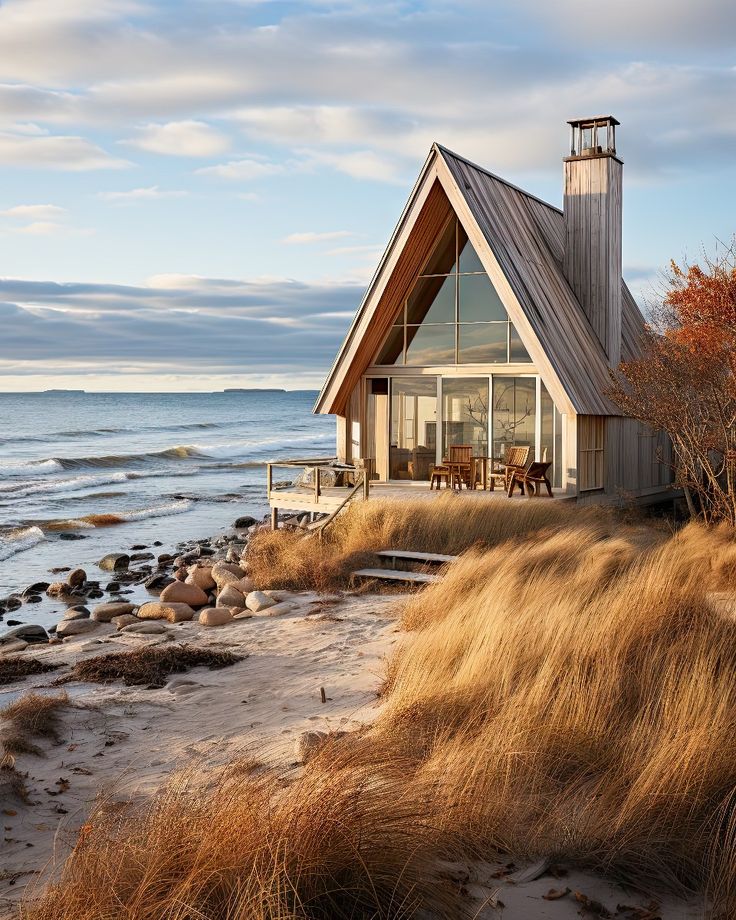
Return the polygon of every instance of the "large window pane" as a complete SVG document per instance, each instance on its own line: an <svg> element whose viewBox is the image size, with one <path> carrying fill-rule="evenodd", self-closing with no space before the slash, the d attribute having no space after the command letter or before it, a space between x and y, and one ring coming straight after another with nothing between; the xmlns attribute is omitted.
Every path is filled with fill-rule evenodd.
<svg viewBox="0 0 736 920"><path fill-rule="evenodd" d="M413 289L407 303L407 323L411 325L424 322L431 323L455 323L455 297L456 275L451 275L446 277L438 276L420 278Z"/></svg>
<svg viewBox="0 0 736 920"><path fill-rule="evenodd" d="M541 440L539 448L539 457L541 461L545 459L553 463L548 475L554 487L559 487L561 483L561 476L562 418L544 384L540 381L541 391Z"/></svg>
<svg viewBox="0 0 736 920"><path fill-rule="evenodd" d="M486 456L488 442L488 397L489 389L488 378L443 378L442 385L443 413L442 417L443 437L443 456L449 456L449 448L453 445L472 445L474 456Z"/></svg>
<svg viewBox="0 0 736 920"><path fill-rule="evenodd" d="M459 272L484 272L485 270L474 248L468 239L464 230L458 223L458 250L460 254L458 266Z"/></svg>
<svg viewBox="0 0 736 920"><path fill-rule="evenodd" d="M437 416L437 383L435 377L423 378L393 378L391 386L391 436L389 456L390 479L428 480L430 467L434 464L436 456Z"/></svg>
<svg viewBox="0 0 736 920"><path fill-rule="evenodd" d="M531 363L531 359L516 330L513 324L510 324L510 338L509 361L513 363Z"/></svg>
<svg viewBox="0 0 736 920"><path fill-rule="evenodd" d="M445 229L429 259L422 271L423 276L436 274L445 275L455 272L456 252L455 221L451 220Z"/></svg>
<svg viewBox="0 0 736 920"><path fill-rule="evenodd" d="M406 364L420 366L451 364L455 364L455 325L433 325L425 324L421 326L407 326L407 337Z"/></svg>
<svg viewBox="0 0 736 920"><path fill-rule="evenodd" d="M491 323L461 324L459 328L459 353L458 362L462 364L474 364L507 363L507 348L508 322L502 322Z"/></svg>
<svg viewBox="0 0 736 920"><path fill-rule="evenodd" d="M377 358L376 364L381 365L394 365L403 363L404 329L403 325L392 327L387 339Z"/></svg>
<svg viewBox="0 0 736 920"><path fill-rule="evenodd" d="M489 278L486 274L478 275L461 275L458 279L459 322L479 322L502 321L507 320L507 313L498 295Z"/></svg>
<svg viewBox="0 0 736 920"><path fill-rule="evenodd" d="M493 377L493 416L492 423L493 431L492 448L493 456L503 458L508 447L513 446L529 446L533 454L535 441L536 391L536 378L508 377Z"/></svg>

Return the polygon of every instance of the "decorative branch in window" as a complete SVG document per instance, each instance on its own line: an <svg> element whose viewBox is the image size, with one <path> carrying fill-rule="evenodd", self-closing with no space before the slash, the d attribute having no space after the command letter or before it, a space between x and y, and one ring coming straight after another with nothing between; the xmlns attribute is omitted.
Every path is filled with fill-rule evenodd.
<svg viewBox="0 0 736 920"><path fill-rule="evenodd" d="M535 414L535 405L528 394L524 394L525 396L522 407L519 406L518 391L513 382L498 388L500 392L496 395L494 406L494 424L503 434L503 440L513 440L515 430L525 424L526 420Z"/></svg>
<svg viewBox="0 0 736 920"><path fill-rule="evenodd" d="M465 408L465 412L469 418L482 428L486 428L488 419L488 406L486 402L479 394L475 396L468 396Z"/></svg>

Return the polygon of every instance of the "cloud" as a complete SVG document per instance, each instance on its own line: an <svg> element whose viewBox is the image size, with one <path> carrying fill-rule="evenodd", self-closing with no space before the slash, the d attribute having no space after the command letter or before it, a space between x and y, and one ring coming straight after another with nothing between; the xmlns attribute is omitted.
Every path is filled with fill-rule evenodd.
<svg viewBox="0 0 736 920"><path fill-rule="evenodd" d="M5 217L24 220L56 220L62 218L66 213L66 209L59 206L48 204L35 204L31 205L19 205L0 211L0 216Z"/></svg>
<svg viewBox="0 0 736 920"><path fill-rule="evenodd" d="M71 136L29 136L0 133L0 164L17 167L81 172L91 170L124 168L132 165L127 161L114 158L98 146L83 138Z"/></svg>
<svg viewBox="0 0 736 920"><path fill-rule="evenodd" d="M213 176L229 180L240 181L250 181L282 174L286 171L286 165L253 158L246 158L213 166L200 168L195 171L198 175Z"/></svg>
<svg viewBox="0 0 736 920"><path fill-rule="evenodd" d="M13 233L24 235L39 236L63 236L90 235L94 233L94 229L88 228L77 228L52 221L36 221L13 230Z"/></svg>
<svg viewBox="0 0 736 920"><path fill-rule="evenodd" d="M125 191L116 191L100 192L97 197L103 200L124 204L130 204L142 201L188 197L189 192L185 190L170 190L162 189L157 185L153 186L136 188Z"/></svg>
<svg viewBox="0 0 736 920"><path fill-rule="evenodd" d="M309 244L349 237L353 235L350 231L339 230L339 231L318 232L310 231L293 233L282 239L282 243L289 244Z"/></svg>
<svg viewBox="0 0 736 920"><path fill-rule="evenodd" d="M329 366L362 294L356 285L305 284L284 279L261 281L171 275L155 277L143 286L101 284L38 282L0 278L0 320L5 354L27 374L48 374L84 366L89 372L101 375L130 364L152 373L186 367L192 372L211 373L216 367L221 372L275 375L283 379L299 374L322 375Z"/></svg>
<svg viewBox="0 0 736 920"><path fill-rule="evenodd" d="M210 157L224 152L231 146L228 138L204 122L191 120L157 124L149 124L139 128L136 136L121 142L145 151L169 156L200 157Z"/></svg>
<svg viewBox="0 0 736 920"><path fill-rule="evenodd" d="M370 150L363 150L344 152L332 152L312 150L302 150L301 154L314 164L324 165L356 179L384 182L394 184L401 184L407 181L407 177L404 164L395 157L382 155Z"/></svg>

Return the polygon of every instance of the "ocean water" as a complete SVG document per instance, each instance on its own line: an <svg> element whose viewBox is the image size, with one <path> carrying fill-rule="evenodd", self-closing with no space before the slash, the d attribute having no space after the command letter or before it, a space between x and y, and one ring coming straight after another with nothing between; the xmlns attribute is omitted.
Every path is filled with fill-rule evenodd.
<svg viewBox="0 0 736 920"><path fill-rule="evenodd" d="M269 392L248 391L204 394L88 394L78 393L0 394L0 598L36 580L49 580L48 569L59 565L92 565L108 552L128 549L132 543L163 542L161 552L184 540L209 536L231 525L237 516L248 514L260 517L268 511L265 488L265 462L275 459L333 455L335 447L334 419L311 413L315 391ZM36 617L28 605L12 616L25 622L41 622L47 617L46 604ZM62 533L74 533L85 539L72 541L60 538Z"/></svg>

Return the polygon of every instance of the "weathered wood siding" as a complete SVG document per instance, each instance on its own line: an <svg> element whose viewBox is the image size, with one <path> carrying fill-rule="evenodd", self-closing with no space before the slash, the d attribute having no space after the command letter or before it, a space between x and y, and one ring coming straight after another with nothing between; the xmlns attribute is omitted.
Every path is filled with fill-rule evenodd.
<svg viewBox="0 0 736 920"><path fill-rule="evenodd" d="M610 366L615 367L619 364L621 353L622 315L622 162L612 155L605 154L598 156L581 156L566 158L564 169L564 214L566 237L564 256L564 272L607 355Z"/></svg>
<svg viewBox="0 0 736 920"><path fill-rule="evenodd" d="M607 419L606 446L606 491L607 495L636 496L665 490L672 481L672 448L670 440L664 432L655 432L648 426L637 420L618 416Z"/></svg>

